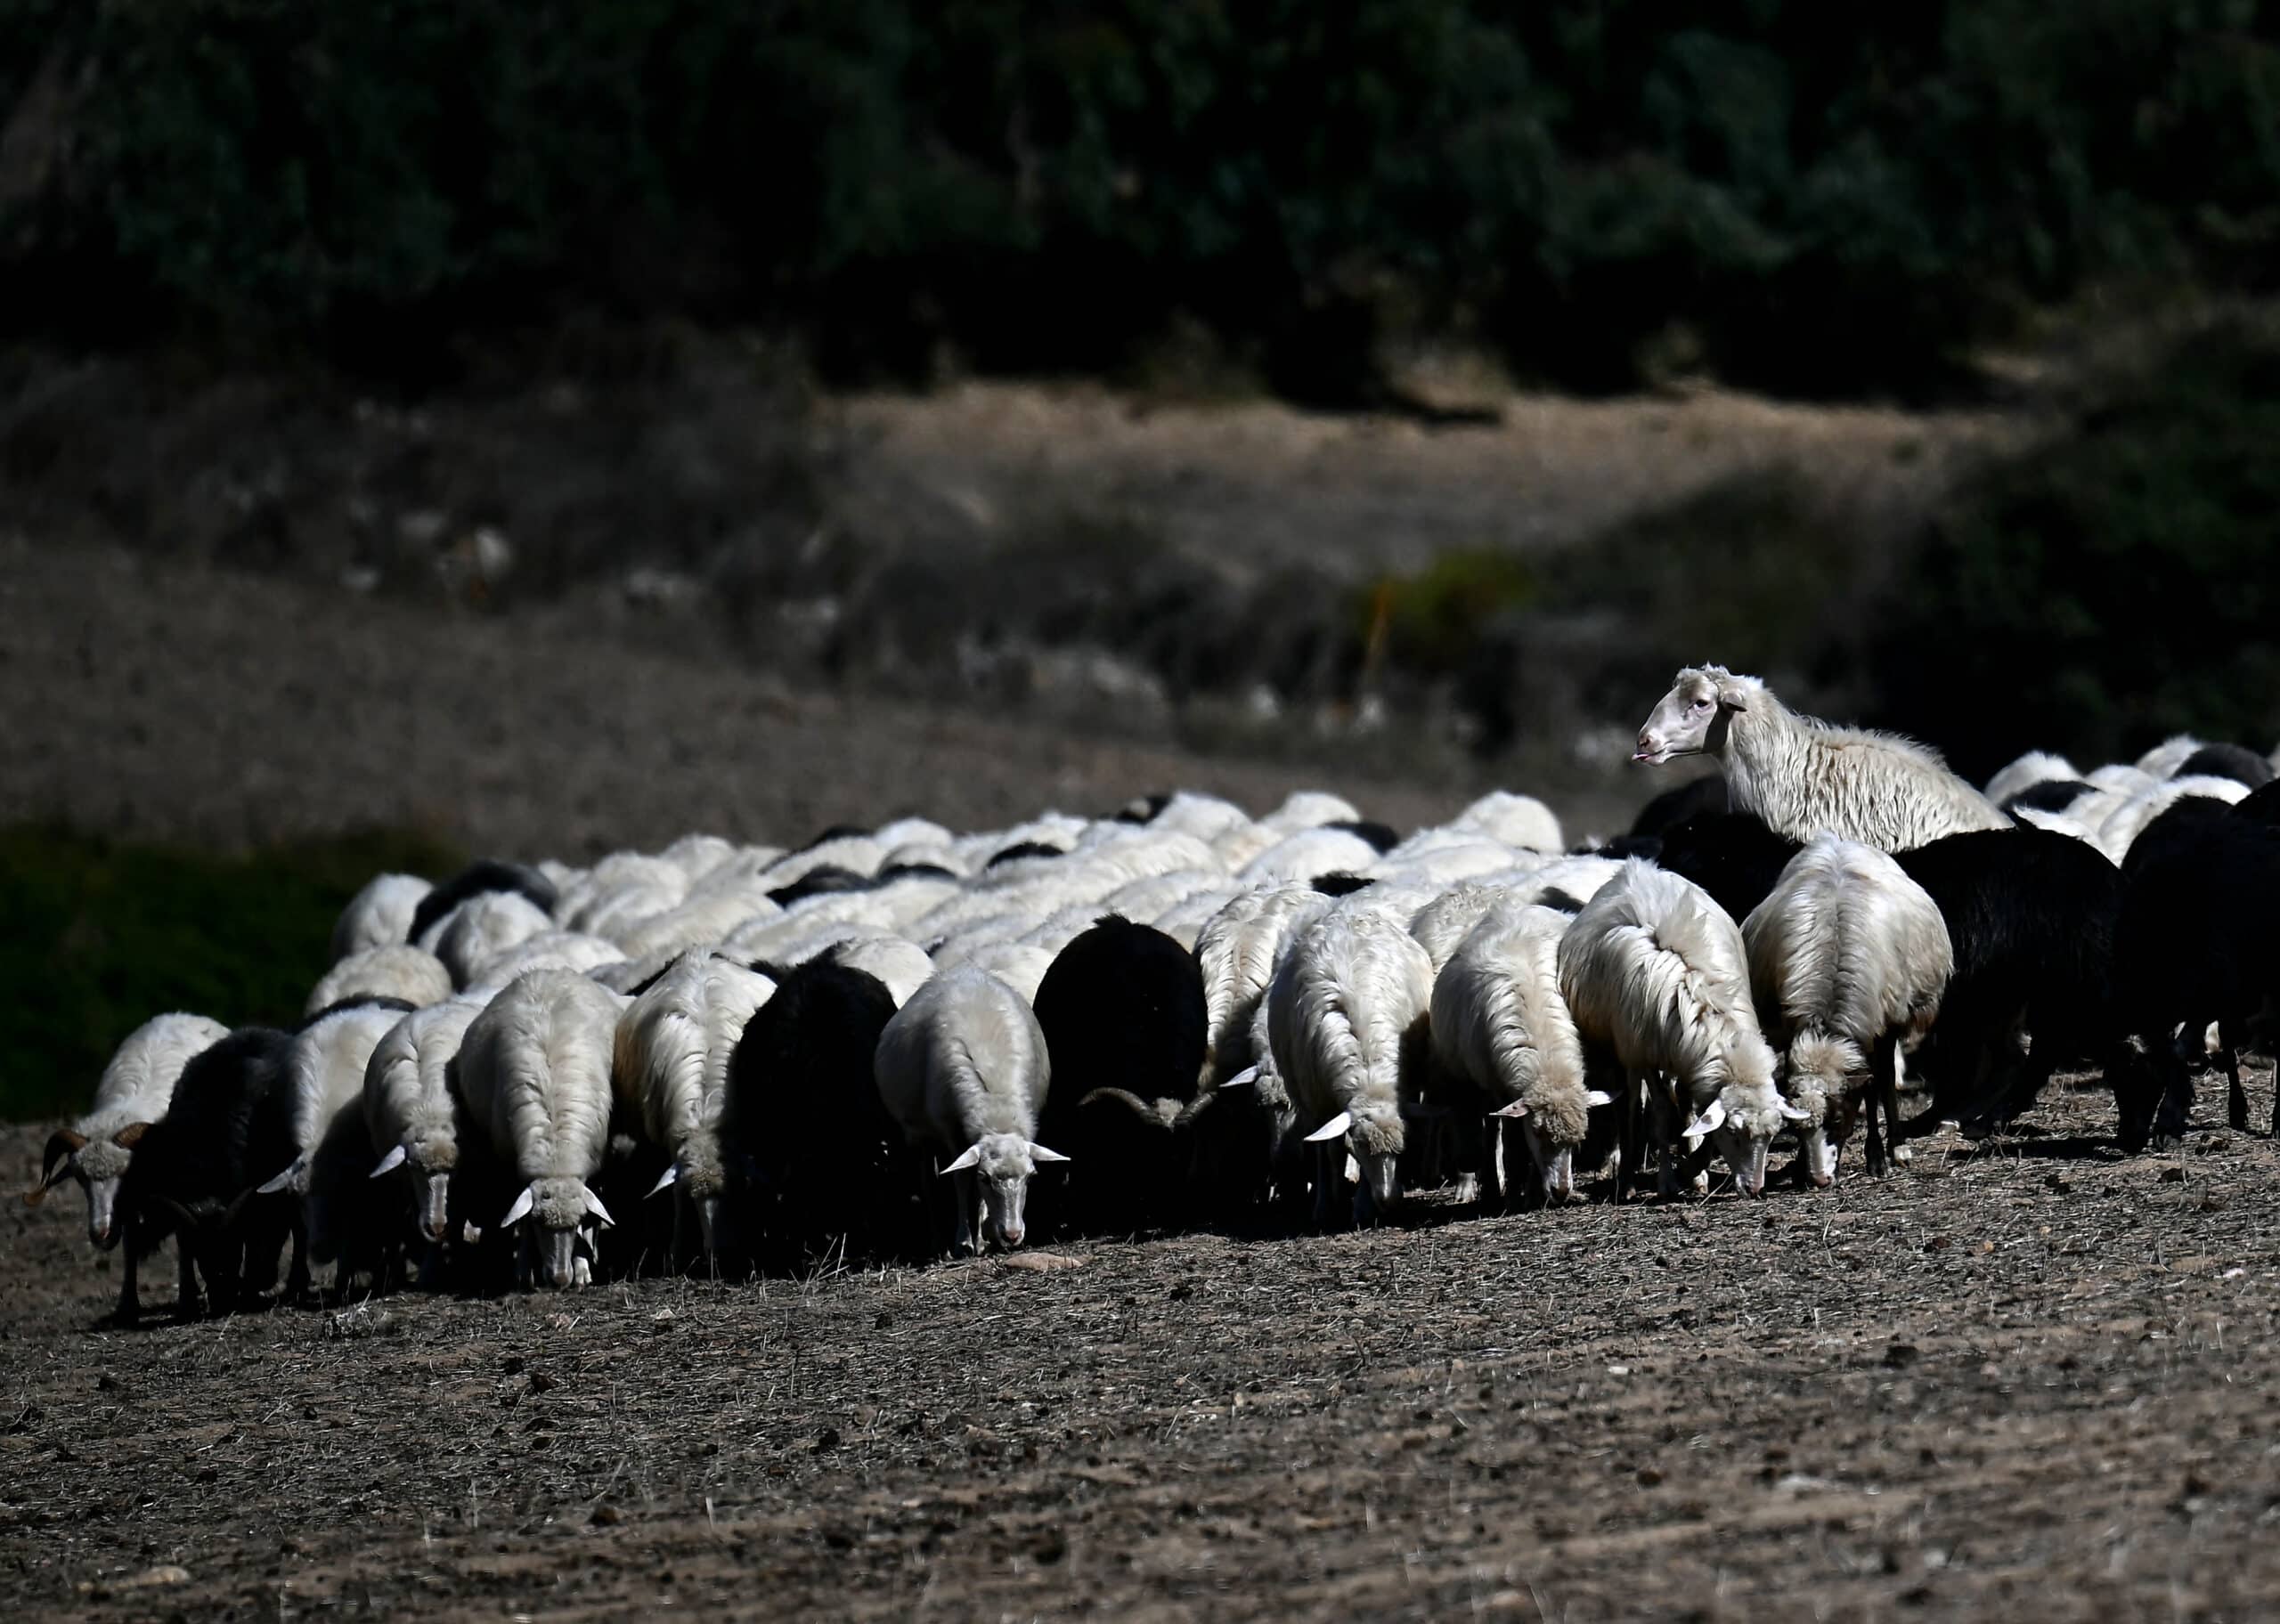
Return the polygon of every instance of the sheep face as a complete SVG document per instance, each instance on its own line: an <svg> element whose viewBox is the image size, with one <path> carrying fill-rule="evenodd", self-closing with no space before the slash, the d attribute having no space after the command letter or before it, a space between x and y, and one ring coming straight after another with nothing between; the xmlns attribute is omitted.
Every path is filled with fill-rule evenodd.
<svg viewBox="0 0 2280 1624"><path fill-rule="evenodd" d="M50 1190L68 1177L78 1182L86 1192L88 1202L88 1238L95 1248L107 1251L117 1246L122 1232L115 1222L116 1196L130 1158L132 1148L149 1124L135 1124L110 1138L87 1140L74 1133L63 1132L53 1136L47 1148L42 1181L26 1198L27 1205L38 1206Z"/></svg>
<svg viewBox="0 0 2280 1624"><path fill-rule="evenodd" d="M1355 1110L1345 1137L1348 1149L1361 1170L1364 1184L1375 1208L1383 1212L1397 1206L1402 1197L1397 1165L1405 1140L1405 1126L1397 1106L1372 1104Z"/></svg>
<svg viewBox="0 0 2280 1624"><path fill-rule="evenodd" d="M450 1174L448 1171L415 1170L414 1177L419 1230L422 1238L432 1244L441 1244L449 1234Z"/></svg>
<svg viewBox="0 0 2280 1624"><path fill-rule="evenodd" d="M952 1173L973 1172L980 1185L984 1240L1009 1248L1020 1246L1025 1236L1024 1211L1027 1182L1033 1174L1040 1149L1019 1134L986 1133L945 1170ZM1046 1159L1059 1159L1048 1152L1041 1152Z"/></svg>
<svg viewBox="0 0 2280 1624"><path fill-rule="evenodd" d="M512 1230L519 1226L525 1272L533 1282L557 1290L581 1287L590 1281L594 1232L613 1222L605 1206L579 1178L550 1177L535 1181L524 1190L501 1222L501 1227Z"/></svg>
<svg viewBox="0 0 2280 1624"><path fill-rule="evenodd" d="M1747 709L1748 695L1742 683L1720 666L1682 670L1673 686L1654 709L1639 735L1633 761L1657 766L1681 756L1718 752L1722 747L1732 712Z"/></svg>
<svg viewBox="0 0 2280 1624"><path fill-rule="evenodd" d="M1849 1088L1849 1076L1858 1052L1850 1045L1809 1034L1799 1037L1791 1048L1780 1084L1781 1092L1801 1115L1796 1123L1804 1173L1814 1188L1828 1188L1834 1181L1837 1144L1849 1130L1852 1112L1844 1107L1854 1099Z"/></svg>

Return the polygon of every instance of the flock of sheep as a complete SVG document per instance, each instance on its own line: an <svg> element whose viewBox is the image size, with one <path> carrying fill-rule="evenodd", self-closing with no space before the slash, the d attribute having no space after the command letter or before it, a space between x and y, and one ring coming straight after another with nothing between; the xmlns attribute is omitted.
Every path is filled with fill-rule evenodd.
<svg viewBox="0 0 2280 1624"><path fill-rule="evenodd" d="M1565 1201L1610 1163L1617 1201L1653 1166L1661 1193L1706 1189L1714 1159L1755 1197L1778 1139L1795 1139L1797 1181L1827 1187L1857 1125L1871 1174L1943 1120L1985 1133L2025 1108L2057 1065L2099 1065L2116 1091L2123 1147L2183 1132L2195 1075L2215 1056L2245 1125L2236 1055L2280 986L2280 951L2253 923L2280 902L2280 807L2266 758L2187 739L2089 775L2035 753L1975 791L1918 745L1792 714L1761 682L1713 666L1682 670L1639 735L1638 760L1711 755L1723 771L1657 797L1628 835L1573 852L1541 802L1501 792L1402 840L1329 794L1299 793L1264 817L1192 792L1150 799L1103 821L1051 814L1012 829L958 835L922 818L829 833L795 852L699 836L581 868L483 862L443 883L383 874L349 904L301 1023L291 1031L162 1014L126 1039L86 1116L51 1139L33 1204L69 1177L86 1190L91 1241L124 1251L120 1319L137 1313L136 1266L173 1235L184 1311L266 1296L289 1241L285 1293L395 1279L577 1287L612 1269L794 1267L829 1255L918 1257L1022 1243L1029 1233L1231 1221L1267 1202L1366 1221L1423 1184L1454 1181L1461 1201ZM1901 1094L1922 1089L1930 1104L1903 1121Z"/></svg>

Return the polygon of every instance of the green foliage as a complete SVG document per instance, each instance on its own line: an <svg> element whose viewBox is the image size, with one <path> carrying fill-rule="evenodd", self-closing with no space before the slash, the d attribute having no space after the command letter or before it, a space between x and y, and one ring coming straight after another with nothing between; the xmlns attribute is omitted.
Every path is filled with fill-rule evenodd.
<svg viewBox="0 0 2280 1624"><path fill-rule="evenodd" d="M340 909L367 879L382 871L444 873L460 865L458 856L419 836L378 833L286 845L235 858L158 846L114 843L43 828L18 828L0 832L0 1119L55 1116L80 1108L120 1038L156 1012L185 1009L235 1025L297 1020L303 1000L327 963L330 931Z"/></svg>
<svg viewBox="0 0 2280 1624"><path fill-rule="evenodd" d="M1953 499L1881 619L1889 632L1876 657L1875 679L1894 721L1942 742L1961 768L1980 775L2028 746L2066 751L2087 762L2129 758L2178 730L2268 749L2280 731L2280 334L2268 326L2230 321L2190 338L2148 369L2106 381L2059 439L1971 483Z"/></svg>
<svg viewBox="0 0 2280 1624"><path fill-rule="evenodd" d="M2280 255L2280 8L2268 0L1962 0L1864 12L1801 0L1565 0L1522 8L1449 0L566 0L540 7L493 0L205 0L78 8L30 0L0 18L0 97L21 104L37 79L72 88L11 141L26 158L0 178L10 308L101 331L151 304L188 323L364 335L512 318L559 299L803 327L835 369L922 370L946 345L989 368L1118 365L1178 321L1200 321L1276 385L1322 400L1370 399L1381 344L1420 329L1485 338L1523 369L1589 386L1630 384L1660 334L1685 329L1712 367L1733 379L1806 389L1923 383L1990 322L2109 272L2187 273L2256 285Z"/></svg>

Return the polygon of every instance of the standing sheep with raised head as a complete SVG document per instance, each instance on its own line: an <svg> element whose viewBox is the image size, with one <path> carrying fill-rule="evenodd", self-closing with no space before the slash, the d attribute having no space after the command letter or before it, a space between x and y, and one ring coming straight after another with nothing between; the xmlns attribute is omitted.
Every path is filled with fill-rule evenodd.
<svg viewBox="0 0 2280 1624"><path fill-rule="evenodd" d="M228 1035L229 1028L206 1017L177 1012L160 1015L144 1023L124 1040L102 1074L90 1110L50 1137L44 1154L41 1180L25 1197L27 1206L39 1206L50 1190L67 1176L79 1181L88 1196L88 1239L98 1249L110 1250L122 1233L113 1219L119 1184L140 1140L167 1112L177 1082L190 1060Z"/></svg>
<svg viewBox="0 0 2280 1624"><path fill-rule="evenodd" d="M1867 1160L1872 1176L1885 1173L1885 1140L1898 1145L1897 1052L1928 1029L1954 966L1951 943L1936 903L1889 855L1825 834L1811 842L1787 865L1771 892L1744 921L1743 932L1761 1023L1774 1043L1785 1046L1784 1093L1806 1116L1798 1125L1803 1172L1814 1186L1827 1187L1864 1097L1867 1104Z"/></svg>
<svg viewBox="0 0 2280 1624"><path fill-rule="evenodd" d="M1050 1084L1049 1052L1042 1032L1027 1002L1006 982L976 966L963 965L939 972L898 1011L882 1034L874 1063L880 1097L913 1145L928 1146L951 1157L942 1170L953 1175L956 1200L953 1248L961 1253L973 1249L976 1183L980 1186L982 1238L1012 1247L1020 1246L1026 1233L1024 1215L1028 1183L1038 1164L1067 1161L1068 1157L1037 1142L1037 1120Z"/></svg>
<svg viewBox="0 0 2280 1624"><path fill-rule="evenodd" d="M1355 1202L1357 1222L1400 1200L1398 1163L1406 1138L1403 1107L1417 1098L1427 1044L1433 974L1431 961L1405 928L1405 916L1340 905L1331 908L1300 931L1284 955L1266 1000L1273 1060L1313 1144L1328 1147L1340 1141L1364 1174ZM1316 1189L1316 1219L1326 1222L1336 1164L1325 1149Z"/></svg>
<svg viewBox="0 0 2280 1624"><path fill-rule="evenodd" d="M674 1255L680 1260L691 1251L686 1219L694 1214L696 1248L709 1264L721 1255L727 1182L719 1139L719 1125L731 1057L747 1022L775 990L772 979L700 949L686 953L625 1009L615 1027L611 1082L623 1116L638 1122L647 1141L672 1158L652 1194L674 1190Z"/></svg>
<svg viewBox="0 0 2280 1624"><path fill-rule="evenodd" d="M1755 813L1778 832L1800 840L1826 831L1886 851L1902 850L1953 832L2010 827L2009 820L1927 748L1890 734L1843 727L1789 711L1760 680L1714 666L1682 669L1639 734L1635 760L1656 765L1682 756L1707 754L1720 760L1734 809Z"/></svg>
<svg viewBox="0 0 2280 1624"><path fill-rule="evenodd" d="M118 1321L131 1325L138 1316L137 1268L168 1234L175 1236L180 1258L180 1311L196 1312L200 1274L214 1310L224 1312L273 1282L288 1231L278 1205L256 1198L260 1171L292 1155L290 1117L282 1076L291 1035L270 1028L240 1028L200 1052L183 1067L167 1113L142 1135L118 1187L114 1222L124 1238Z"/></svg>
<svg viewBox="0 0 2280 1624"><path fill-rule="evenodd" d="M455 998L405 1015L379 1040L366 1067L362 1100L367 1132L378 1157L369 1174L376 1180L402 1170L409 1181L414 1225L428 1251L421 1276L432 1281L452 1230L453 1176L460 1162L461 1111L450 1078L467 1030L484 1007L483 1002Z"/></svg>
<svg viewBox="0 0 2280 1624"><path fill-rule="evenodd" d="M590 1185L603 1167L610 1145L612 1046L625 1000L585 977L555 968L525 973L498 995L467 1029L457 1071L468 1122L517 1195L494 1228L517 1238L517 1279L561 1289L590 1284L596 1230L614 1221Z"/></svg>
<svg viewBox="0 0 2280 1624"><path fill-rule="evenodd" d="M1558 946L1571 922L1568 914L1538 905L1494 906L1479 916L1435 978L1431 1004L1431 1042L1445 1072L1471 1086L1490 1118L1517 1122L1540 1190L1547 1200L1564 1201L1576 1194L1575 1158L1587 1134L1591 1109L1612 1103L1608 1095L1588 1087L1584 1046L1559 986Z"/></svg>
<svg viewBox="0 0 2280 1624"><path fill-rule="evenodd" d="M1761 1031L1751 996L1745 944L1734 921L1698 887L1635 858L1578 914L1559 943L1560 988L1587 1046L1610 1050L1625 1070L1624 1165L1618 1175L1618 1199L1638 1167L1641 1147L1635 1117L1644 1092L1663 1150L1662 1184L1666 1194L1674 1192L1671 1152L1681 1122L1689 1139L1713 1138L1746 1196L1763 1193L1768 1147L1784 1122L1801 1120L1804 1113L1779 1097L1774 1053Z"/></svg>

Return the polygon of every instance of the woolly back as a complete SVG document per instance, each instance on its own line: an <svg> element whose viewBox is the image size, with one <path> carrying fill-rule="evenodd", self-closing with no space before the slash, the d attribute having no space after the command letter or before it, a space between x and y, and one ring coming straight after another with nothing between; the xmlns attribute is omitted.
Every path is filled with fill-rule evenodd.
<svg viewBox="0 0 2280 1624"><path fill-rule="evenodd" d="M1067 944L1041 980L1032 1008L1046 1042L1055 1085L1047 1097L1043 1125L1047 1141L1063 1103L1073 1111L1077 1095L1101 1087L1118 1087L1144 1099L1191 1100L1196 1092L1205 1052L1206 1012L1202 978L1194 959L1165 933L1111 914Z"/></svg>
<svg viewBox="0 0 2280 1624"><path fill-rule="evenodd" d="M607 1143L611 1101L610 1072L615 1031L626 1001L584 977L559 969L529 971L497 996L470 1025L461 1047L459 1077L470 1116L483 1124L495 1149L526 1181L547 1176L589 1178L599 1168Z"/></svg>
<svg viewBox="0 0 2280 1624"><path fill-rule="evenodd" d="M1553 908L1528 905L1499 907L1478 922L1436 978L1432 1006L1432 1041L1444 1063L1467 1076L1499 1103L1521 1100L1542 1120L1538 1128L1557 1143L1578 1142L1586 1126L1584 1056L1581 1038L1559 985L1558 948L1569 918Z"/></svg>
<svg viewBox="0 0 2280 1624"><path fill-rule="evenodd" d="M296 1157L312 1154L338 1110L361 1100L370 1059L380 1043L408 1014L403 1008L382 1005L355 1005L325 1016L295 1035L285 1062L286 1084L291 1093L290 1118Z"/></svg>
<svg viewBox="0 0 2280 1624"><path fill-rule="evenodd" d="M1613 1043L1627 1066L1649 1066L1696 1074L1706 1064L1708 1054L1746 1036L1763 1044L1750 1000L1746 955L1738 926L1701 889L1641 859L1630 859L1620 876L1592 899L1562 937L1559 957L1560 987L1586 1039Z"/></svg>
<svg viewBox="0 0 2280 1624"><path fill-rule="evenodd" d="M1334 908L1302 931L1282 964L1268 1000L1270 1040L1278 1068L1296 1098L1324 1116L1366 1103L1391 1108L1398 1101L1405 1043L1421 1019L1429 1017L1433 977L1430 959L1396 918L1365 909Z"/></svg>
<svg viewBox="0 0 2280 1624"><path fill-rule="evenodd" d="M168 1012L153 1018L132 1032L120 1044L101 1076L87 1119L117 1117L112 1129L135 1120L154 1121L163 1115L183 1070L192 1058L229 1035L228 1027L204 1016Z"/></svg>
<svg viewBox="0 0 2280 1624"><path fill-rule="evenodd" d="M1826 834L1814 840L1787 865L1773 890L1744 925L1750 974L1762 1017L1781 1033L1808 1028L1867 1043L1915 1019L1927 1019L1954 967L1946 924L1937 905L1890 855Z"/></svg>
<svg viewBox="0 0 2280 1624"><path fill-rule="evenodd" d="M851 1156L892 1132L892 1121L881 1102L873 1073L873 1058L897 1009L889 990L875 975L826 959L814 960L789 970L746 1024L731 1053L720 1129L722 1141L771 1165L790 1156L812 1157L820 1144Z"/></svg>
<svg viewBox="0 0 2280 1624"><path fill-rule="evenodd" d="M143 1136L124 1176L120 1198L123 1212L148 1206L146 1192L159 1193L187 1204L205 1198L226 1203L292 1158L289 1115L281 1108L283 1063L292 1041L290 1034L269 1028L248 1027L231 1033L186 1062L167 1112Z"/></svg>
<svg viewBox="0 0 2280 1624"><path fill-rule="evenodd" d="M881 1039L876 1066L882 1095L904 1122L924 1121L937 1103L954 1109L965 1144L990 1132L1033 1138L1037 1114L1049 1086L1050 1065L1045 1040L1029 1004L1003 979L975 964L960 964L940 973L918 991L891 1020Z"/></svg>

